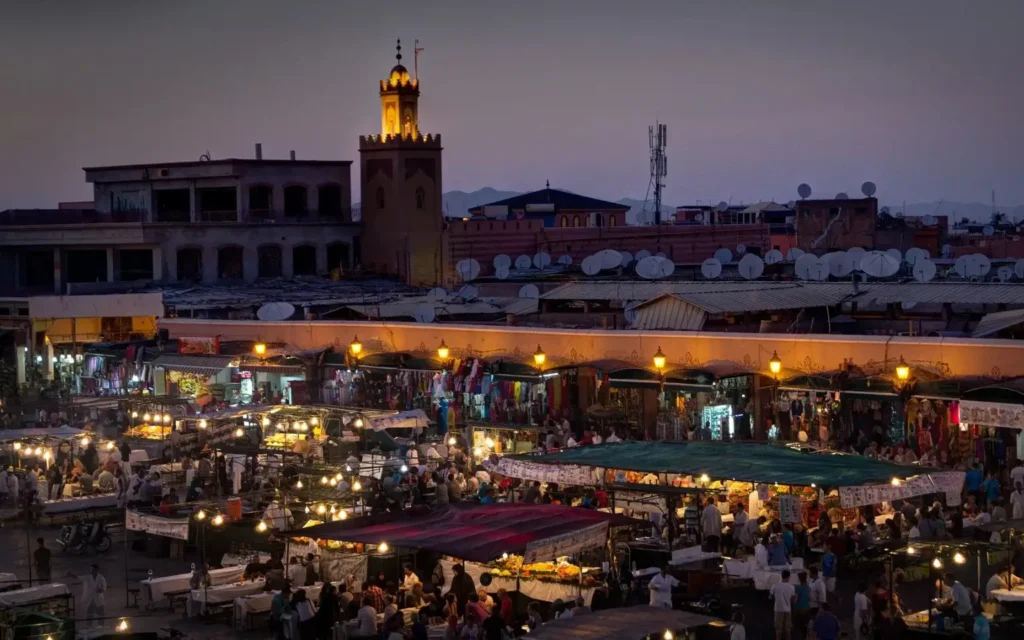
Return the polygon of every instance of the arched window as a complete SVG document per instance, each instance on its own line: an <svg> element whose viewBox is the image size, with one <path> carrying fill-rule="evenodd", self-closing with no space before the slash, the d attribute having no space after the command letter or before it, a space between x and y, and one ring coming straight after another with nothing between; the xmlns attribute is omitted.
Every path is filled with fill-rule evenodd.
<svg viewBox="0 0 1024 640"><path fill-rule="evenodd" d="M421 186L415 190L416 208L420 210L425 209L425 191Z"/></svg>
<svg viewBox="0 0 1024 640"><path fill-rule="evenodd" d="M614 228L617 224L616 216L610 214L609 219L609 226Z"/></svg>
<svg viewBox="0 0 1024 640"><path fill-rule="evenodd" d="M577 228L581 226L581 222L580 217L577 215L573 217L573 222L572 227Z"/></svg>
<svg viewBox="0 0 1024 640"><path fill-rule="evenodd" d="M339 268L343 271L350 266L350 247L347 243L336 242L327 245L326 249L327 253L327 268L332 271Z"/></svg>
<svg viewBox="0 0 1024 640"><path fill-rule="evenodd" d="M177 280L199 282L202 280L202 250L199 248L182 248L177 251Z"/></svg>
<svg viewBox="0 0 1024 640"><path fill-rule="evenodd" d="M316 263L317 257L317 250L315 246L309 245L301 245L293 248L293 274L296 276L311 276L316 275L317 267Z"/></svg>
<svg viewBox="0 0 1024 640"><path fill-rule="evenodd" d="M341 215L342 211L342 190L340 185L336 184L327 184L318 186L318 208L320 216L327 216L336 217Z"/></svg>
<svg viewBox="0 0 1024 640"><path fill-rule="evenodd" d="M560 221L560 227L564 228L568 227L568 220L567 216L561 216Z"/></svg>
<svg viewBox="0 0 1024 640"><path fill-rule="evenodd" d="M265 245L258 247L257 251L258 259L258 278L276 278L281 277L283 273L282 262L282 251L280 245Z"/></svg>
<svg viewBox="0 0 1024 640"><path fill-rule="evenodd" d="M594 215L595 227L602 227L603 225L603 217L601 213L595 213Z"/></svg>
<svg viewBox="0 0 1024 640"><path fill-rule="evenodd" d="M382 209L385 208L385 195L383 187L378 187L376 194L376 201L378 209Z"/></svg>
<svg viewBox="0 0 1024 640"><path fill-rule="evenodd" d="M243 248L240 246L227 246L218 249L218 275L220 279L234 280L243 278Z"/></svg>
<svg viewBox="0 0 1024 640"><path fill-rule="evenodd" d="M306 214L308 210L307 197L307 188L303 185L292 185L284 188L284 210L285 216L294 217L300 216Z"/></svg>

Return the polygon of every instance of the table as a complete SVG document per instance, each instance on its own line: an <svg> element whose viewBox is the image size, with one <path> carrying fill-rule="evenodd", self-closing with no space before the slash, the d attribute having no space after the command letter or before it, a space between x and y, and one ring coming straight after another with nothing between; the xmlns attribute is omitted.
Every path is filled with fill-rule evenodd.
<svg viewBox="0 0 1024 640"><path fill-rule="evenodd" d="M169 593L188 591L190 585L191 573L186 573L150 579L140 581L140 591L144 604L148 605L163 599ZM239 566L210 570L211 583L217 585L237 581L244 572L244 567Z"/></svg>
<svg viewBox="0 0 1024 640"><path fill-rule="evenodd" d="M226 553L222 558L220 563L222 567L227 567L244 566L250 562L251 557L244 557L236 554ZM266 563L270 561L271 556L267 554L260 554L257 561L261 563Z"/></svg>
<svg viewBox="0 0 1024 640"><path fill-rule="evenodd" d="M264 579L240 583L229 583L211 586L204 588L191 590L186 606L186 614L190 617L195 617L205 612L207 606L232 602L237 598L258 594L264 591L266 586Z"/></svg>
<svg viewBox="0 0 1024 640"><path fill-rule="evenodd" d="M43 501L43 515L53 515L85 510L111 508L117 506L118 502L116 493L109 493L76 498L66 498L58 500Z"/></svg>
<svg viewBox="0 0 1024 640"><path fill-rule="evenodd" d="M53 583L11 591L0 594L0 607L5 607L22 606L43 601L51 598L69 595L70 591L66 584L59 583Z"/></svg>
<svg viewBox="0 0 1024 640"><path fill-rule="evenodd" d="M265 591L263 592L234 598L234 619L239 630L248 630L248 620L251 615L271 611L273 597L281 591ZM324 583L317 583L316 585L303 587L309 600L317 602Z"/></svg>
<svg viewBox="0 0 1024 640"><path fill-rule="evenodd" d="M726 575L736 578L753 580L756 590L769 590L773 584L781 581L781 572L788 569L791 573L790 584L798 584L797 573L804 570L804 563L803 558L792 557L790 566L770 567L757 568L751 555L744 559L737 559L729 558L724 561L723 570Z"/></svg>
<svg viewBox="0 0 1024 640"><path fill-rule="evenodd" d="M586 605L590 605L595 589L594 587L582 587L577 583L550 582L534 579L521 579L519 584L518 592L533 599L548 602L553 602L559 599L567 602L574 599L578 595L582 595ZM491 584L484 588L490 593L496 593L500 588L510 592L517 592L516 578L491 575ZM481 586L480 577L485 573L489 573L490 569L483 565L471 562L463 562L463 566L476 585ZM452 568L454 561L442 559L441 564L445 578L445 583L450 591L451 581L454 575Z"/></svg>

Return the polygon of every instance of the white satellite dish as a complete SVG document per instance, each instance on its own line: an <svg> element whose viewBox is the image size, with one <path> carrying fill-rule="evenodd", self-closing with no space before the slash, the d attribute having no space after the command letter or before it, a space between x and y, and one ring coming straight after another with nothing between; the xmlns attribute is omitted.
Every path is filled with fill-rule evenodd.
<svg viewBox="0 0 1024 640"><path fill-rule="evenodd" d="M627 251L621 251L621 265L625 267L632 263L634 259L631 253Z"/></svg>
<svg viewBox="0 0 1024 640"><path fill-rule="evenodd" d="M667 255L663 252L660 252L660 251L656 253L655 256L660 258L667 259Z"/></svg>
<svg viewBox="0 0 1024 640"><path fill-rule="evenodd" d="M796 201L792 200L791 200L787 202L786 207L791 210L794 209L796 205Z"/></svg>
<svg viewBox="0 0 1024 640"><path fill-rule="evenodd" d="M810 279L809 272L810 265L814 264L818 260L814 254L802 253L795 261L795 273L798 279L805 280Z"/></svg>
<svg viewBox="0 0 1024 640"><path fill-rule="evenodd" d="M818 281L823 281L827 279L830 273L830 267L828 261L822 258L817 258L813 263L808 264L808 279Z"/></svg>
<svg viewBox="0 0 1024 640"><path fill-rule="evenodd" d="M794 247L789 249L786 255L786 262L796 262L805 252L801 249Z"/></svg>
<svg viewBox="0 0 1024 640"><path fill-rule="evenodd" d="M863 248L859 247L855 247L850 249L845 253L850 256L854 270L860 270L860 264L863 257L867 252Z"/></svg>
<svg viewBox="0 0 1024 640"><path fill-rule="evenodd" d="M849 199L848 193L844 192L840 192L835 196L835 200L845 200Z"/></svg>
<svg viewBox="0 0 1024 640"><path fill-rule="evenodd" d="M891 248L884 251L889 255L895 259L898 263L903 261L903 254L899 249L895 248Z"/></svg>
<svg viewBox="0 0 1024 640"><path fill-rule="evenodd" d="M729 206L727 202L725 201L720 201L717 206L717 210L720 212L725 212L728 210Z"/></svg>
<svg viewBox="0 0 1024 640"><path fill-rule="evenodd" d="M1017 260L1014 266L1014 271L1015 275L1019 278L1024 278L1024 259L1019 259L1021 260Z"/></svg>
<svg viewBox="0 0 1024 640"><path fill-rule="evenodd" d="M766 252L764 258L764 262L769 265L775 264L783 262L784 258L783 254L778 249L773 249Z"/></svg>
<svg viewBox="0 0 1024 640"><path fill-rule="evenodd" d="M736 254L738 255L742 255L746 253L746 245L741 243L737 245L736 250Z"/></svg>
<svg viewBox="0 0 1024 640"><path fill-rule="evenodd" d="M860 266L861 270L868 275L874 277L890 277L899 271L900 261L895 258L887 252L875 251L870 251L862 258Z"/></svg>
<svg viewBox="0 0 1024 640"><path fill-rule="evenodd" d="M533 284L528 284L521 287L519 291L519 298L523 298L534 299L539 298L540 293L538 287Z"/></svg>
<svg viewBox="0 0 1024 640"><path fill-rule="evenodd" d="M465 259L457 262L456 267L456 271L463 281L471 281L478 277L480 270L480 264L474 259Z"/></svg>
<svg viewBox="0 0 1024 640"><path fill-rule="evenodd" d="M1013 269L1009 266L1000 266L997 271L997 277L1001 282L1005 282L1009 280L1013 275Z"/></svg>
<svg viewBox="0 0 1024 640"><path fill-rule="evenodd" d="M930 259L930 255L928 251L922 248L917 247L913 247L908 249L905 255L906 262L912 266L920 259Z"/></svg>
<svg viewBox="0 0 1024 640"><path fill-rule="evenodd" d="M510 274L510 271L508 267L502 267L495 270L495 277L500 280L504 280L508 278Z"/></svg>
<svg viewBox="0 0 1024 640"><path fill-rule="evenodd" d="M601 270L601 261L595 256L588 256L582 260L581 266L582 270L585 275L592 276L597 275Z"/></svg>
<svg viewBox="0 0 1024 640"><path fill-rule="evenodd" d="M442 287L436 287L429 290L427 294L428 298L436 300L442 300L446 298L448 294L446 290Z"/></svg>
<svg viewBox="0 0 1024 640"><path fill-rule="evenodd" d="M703 212L697 212L694 218L696 222L700 223L704 223L705 216Z"/></svg>
<svg viewBox="0 0 1024 640"><path fill-rule="evenodd" d="M723 247L716 250L713 256L718 261L722 264L730 263L732 260L732 252L728 249Z"/></svg>
<svg viewBox="0 0 1024 640"><path fill-rule="evenodd" d="M945 259L951 257L953 250L952 246L948 244L944 244L942 248L942 255Z"/></svg>
<svg viewBox="0 0 1024 640"><path fill-rule="evenodd" d="M493 260L493 265L496 270L504 267L504 268L508 269L512 264L512 260L508 255L504 254L500 254L495 256Z"/></svg>
<svg viewBox="0 0 1024 640"><path fill-rule="evenodd" d="M722 273L722 265L716 258L710 258L703 261L701 268L702 275L707 279L715 279Z"/></svg>
<svg viewBox="0 0 1024 640"><path fill-rule="evenodd" d="M571 255L565 254L558 259L558 264L565 266L570 266L573 262Z"/></svg>
<svg viewBox="0 0 1024 640"><path fill-rule="evenodd" d="M425 323L430 323L434 321L436 314L433 304L427 303L419 303L417 306L413 314L414 319L418 322Z"/></svg>
<svg viewBox="0 0 1024 640"><path fill-rule="evenodd" d="M873 196L876 192L876 186L873 182L867 181L861 185L861 191L864 196L869 198Z"/></svg>
<svg viewBox="0 0 1024 640"><path fill-rule="evenodd" d="M610 249L606 249L597 253L595 256L600 262L602 269L612 269L622 265L622 255L617 251Z"/></svg>
<svg viewBox="0 0 1024 640"><path fill-rule="evenodd" d="M456 296L465 300L474 299L478 297L478 292L477 288L471 285L464 285L456 292Z"/></svg>
<svg viewBox="0 0 1024 640"><path fill-rule="evenodd" d="M936 274L937 269L935 263L926 257L916 260L913 266L912 274L915 279L920 282L927 282L933 279Z"/></svg>
<svg viewBox="0 0 1024 640"><path fill-rule="evenodd" d="M955 273L960 276L966 278L968 271L969 255L964 255L957 258L954 264L954 269Z"/></svg>
<svg viewBox="0 0 1024 640"><path fill-rule="evenodd" d="M663 278L673 275L675 268L675 262L666 257L661 257L653 256L658 262L658 267Z"/></svg>
<svg viewBox="0 0 1024 640"><path fill-rule="evenodd" d="M295 312L295 307L289 303L283 302L273 302L262 305L258 310L256 314L258 319L262 321L283 321L289 319Z"/></svg>
<svg viewBox="0 0 1024 640"><path fill-rule="evenodd" d="M542 270L551 264L551 258L549 254L544 252L536 254L533 258L532 262L533 266L539 270Z"/></svg>
<svg viewBox="0 0 1024 640"><path fill-rule="evenodd" d="M641 301L634 301L627 303L624 309L624 316L627 322L631 324L635 321L637 314L636 307L643 302Z"/></svg>
<svg viewBox="0 0 1024 640"><path fill-rule="evenodd" d="M854 271L854 258L846 252L837 252L830 255L828 262L830 275L834 277L841 278L848 276Z"/></svg>
<svg viewBox="0 0 1024 640"><path fill-rule="evenodd" d="M797 188L797 192L801 199L806 199L811 195L812 191L811 186L805 183L801 183Z"/></svg>
<svg viewBox="0 0 1024 640"><path fill-rule="evenodd" d="M645 279L655 280L664 278L670 276L674 272L675 264L666 259L655 256L650 256L637 263L636 268L637 275Z"/></svg>
<svg viewBox="0 0 1024 640"><path fill-rule="evenodd" d="M643 259L652 255L651 252L645 249L640 249L642 250L637 251L634 255L635 260L639 261Z"/></svg>
<svg viewBox="0 0 1024 640"><path fill-rule="evenodd" d="M986 236L991 236L995 233L995 228L991 225L986 225L983 229L983 235Z"/></svg>
<svg viewBox="0 0 1024 640"><path fill-rule="evenodd" d="M989 258L982 254L973 254L968 257L968 267L967 271L968 277L983 277L988 274L991 268L991 262Z"/></svg>
<svg viewBox="0 0 1024 640"><path fill-rule="evenodd" d="M752 280L760 277L764 271L764 262L759 256L752 254L747 254L742 257L738 264L738 269L741 276L746 279Z"/></svg>
<svg viewBox="0 0 1024 640"><path fill-rule="evenodd" d="M517 270L529 270L532 265L532 258L527 255L521 255L516 258L514 265Z"/></svg>
<svg viewBox="0 0 1024 640"><path fill-rule="evenodd" d="M926 215L922 217L922 225L926 227L935 227L938 223L938 219L934 216L930 215Z"/></svg>

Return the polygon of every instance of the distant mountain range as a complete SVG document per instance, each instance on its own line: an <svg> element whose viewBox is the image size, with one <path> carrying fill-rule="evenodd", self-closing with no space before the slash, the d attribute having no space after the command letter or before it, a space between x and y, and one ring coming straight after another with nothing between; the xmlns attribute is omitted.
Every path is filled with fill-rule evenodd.
<svg viewBox="0 0 1024 640"><path fill-rule="evenodd" d="M949 216L951 224L965 218L977 222L986 222L990 220L992 209L991 204L937 201L933 202L900 204L884 203L894 215L902 213L907 216L942 215ZM471 192L459 191L451 191L443 194L443 206L447 217L464 217L471 208L519 195L521 192L500 190L489 187L485 187ZM615 202L631 207L626 219L631 224L636 224L636 214L644 210L644 200L623 197ZM1007 221L1024 220L1024 205L997 207ZM662 204L663 215L673 215L676 206ZM647 208L652 209L654 204L648 201ZM358 202L353 208L359 208Z"/></svg>

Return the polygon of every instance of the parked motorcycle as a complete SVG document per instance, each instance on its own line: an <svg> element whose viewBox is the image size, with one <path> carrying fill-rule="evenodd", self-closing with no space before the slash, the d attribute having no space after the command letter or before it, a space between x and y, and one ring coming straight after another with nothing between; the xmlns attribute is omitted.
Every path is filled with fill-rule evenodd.
<svg viewBox="0 0 1024 640"><path fill-rule="evenodd" d="M90 548L95 552L104 553L111 548L112 541L106 530L105 524L101 521L81 521L71 525L64 525L56 542L65 550L75 555L81 555L86 549Z"/></svg>

